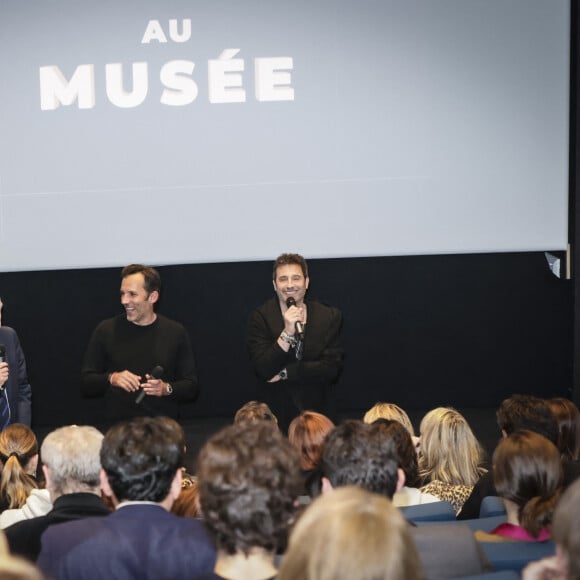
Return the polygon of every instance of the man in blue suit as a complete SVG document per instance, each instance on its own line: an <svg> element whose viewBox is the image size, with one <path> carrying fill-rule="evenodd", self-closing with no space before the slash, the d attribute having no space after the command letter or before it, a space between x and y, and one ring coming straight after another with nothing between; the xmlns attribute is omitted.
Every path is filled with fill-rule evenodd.
<svg viewBox="0 0 580 580"><path fill-rule="evenodd" d="M183 430L174 420L164 417L140 417L117 424L106 433L101 450L101 485L104 493L110 497L117 510L110 516L86 519L53 526L42 535L42 549L37 563L48 577L59 579L98 580L103 578L123 580L192 579L213 569L215 562L215 552L201 521L176 516L168 512L181 490L183 457L185 448Z"/></svg>
<svg viewBox="0 0 580 580"><path fill-rule="evenodd" d="M17 335L13 328L1 326L2 302L0 298L0 430L12 423L20 423L31 426L31 387L28 381L25 358Z"/></svg>

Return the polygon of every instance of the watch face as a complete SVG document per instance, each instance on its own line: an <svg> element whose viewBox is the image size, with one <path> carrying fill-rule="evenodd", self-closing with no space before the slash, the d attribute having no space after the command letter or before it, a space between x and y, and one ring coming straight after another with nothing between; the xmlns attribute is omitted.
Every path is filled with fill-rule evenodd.
<svg viewBox="0 0 580 580"><path fill-rule="evenodd" d="M168 394L172 394L173 390L172 386L169 384L167 384L166 390Z"/></svg>

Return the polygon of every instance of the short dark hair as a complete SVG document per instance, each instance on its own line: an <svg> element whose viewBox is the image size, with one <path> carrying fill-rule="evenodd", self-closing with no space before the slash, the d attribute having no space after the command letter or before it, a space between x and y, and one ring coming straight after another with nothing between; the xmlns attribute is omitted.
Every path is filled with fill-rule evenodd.
<svg viewBox="0 0 580 580"><path fill-rule="evenodd" d="M357 420L347 420L330 432L325 440L322 450L320 466L321 475L329 480L333 487L349 485L357 485L369 491L392 498L396 490L398 478L398 459L393 439L385 437L380 427L373 425L369 425Z"/></svg>
<svg viewBox="0 0 580 580"><path fill-rule="evenodd" d="M277 273L277 269L282 266L289 265L299 265L305 278L309 277L308 276L308 268L307 263L304 257L299 254L293 253L284 253L279 256L276 259L273 266L273 280L275 280Z"/></svg>
<svg viewBox="0 0 580 580"><path fill-rule="evenodd" d="M121 280L131 275L142 273L144 280L144 288L149 295L154 291L161 292L161 279L157 270L152 267L139 264L130 264L123 268L121 275Z"/></svg>
<svg viewBox="0 0 580 580"><path fill-rule="evenodd" d="M405 474L405 484L409 487L417 487L419 483L419 472L417 452L410 434L406 427L397 420L385 419L380 418L371 423L378 430L382 432L382 436L393 440L398 458L399 466Z"/></svg>
<svg viewBox="0 0 580 580"><path fill-rule="evenodd" d="M243 422L226 428L210 438L200 452L197 471L201 506L205 522L219 549L231 554L242 552L247 555L256 546L271 552L284 548L288 529L295 512L295 503L303 484L301 478L298 454L282 434L267 422L259 421L254 423Z"/></svg>
<svg viewBox="0 0 580 580"><path fill-rule="evenodd" d="M263 402L253 400L246 403L236 412L233 423L263 421L269 421L276 425L278 422L276 417L267 404Z"/></svg>
<svg viewBox="0 0 580 580"><path fill-rule="evenodd" d="M103 440L100 456L102 466L106 474L111 488L117 500L161 502L169 495L172 483L178 469L183 465L184 455L184 436L182 428L172 419L165 417L139 417L116 424L108 430Z"/></svg>
<svg viewBox="0 0 580 580"><path fill-rule="evenodd" d="M556 418L547 404L545 400L531 395L516 394L504 400L501 404L496 414L499 428L509 435L519 430L529 430L540 434L547 438L555 444L557 444L558 438L558 427Z"/></svg>

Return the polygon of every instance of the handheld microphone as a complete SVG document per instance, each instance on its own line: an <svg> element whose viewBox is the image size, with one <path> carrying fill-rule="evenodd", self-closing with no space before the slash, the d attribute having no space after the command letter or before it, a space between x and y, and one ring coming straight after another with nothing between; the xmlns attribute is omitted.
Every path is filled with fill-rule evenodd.
<svg viewBox="0 0 580 580"><path fill-rule="evenodd" d="M0 344L0 363L6 362L6 348L4 344Z"/></svg>
<svg viewBox="0 0 580 580"><path fill-rule="evenodd" d="M300 321L296 321L295 324L296 333L298 334L300 341L304 340L304 326L302 322ZM289 308L292 306L296 306L296 302L294 298L294 297L291 296L287 298L286 303L287 307Z"/></svg>
<svg viewBox="0 0 580 580"><path fill-rule="evenodd" d="M158 365L153 368L150 374L151 378L155 379L159 379L162 377L164 370L162 366ZM146 396L146 392L142 389L138 394L135 400L135 404L140 404ZM146 383L148 379L143 379L142 384Z"/></svg>

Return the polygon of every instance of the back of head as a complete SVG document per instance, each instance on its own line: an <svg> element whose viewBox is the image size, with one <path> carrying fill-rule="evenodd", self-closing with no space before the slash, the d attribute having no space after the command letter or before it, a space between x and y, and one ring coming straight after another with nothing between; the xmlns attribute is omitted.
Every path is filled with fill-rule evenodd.
<svg viewBox="0 0 580 580"><path fill-rule="evenodd" d="M264 422L233 424L210 438L200 452L197 472L201 507L207 527L215 539L218 549L230 554L241 553L248 554L252 548L261 548L272 552L285 545L287 532L295 510L295 501L302 486L298 457L296 451L277 429Z"/></svg>
<svg viewBox="0 0 580 580"><path fill-rule="evenodd" d="M574 461L580 459L580 412L574 402L568 399L556 397L558 398L547 399L546 402L556 419L558 427L558 441L557 445L564 461Z"/></svg>
<svg viewBox="0 0 580 580"><path fill-rule="evenodd" d="M369 491L381 494L392 498L396 490L398 479L398 458L393 440L386 440L381 435L380 429L357 420L346 420L329 433L323 445L320 466L322 476L327 478L334 488L349 485L357 485Z"/></svg>
<svg viewBox="0 0 580 580"><path fill-rule="evenodd" d="M452 408L440 407L429 411L421 421L421 450L420 467L421 477L426 481L439 480L452 485L474 485L485 470L481 467L484 459L483 450L463 415Z"/></svg>
<svg viewBox="0 0 580 580"><path fill-rule="evenodd" d="M383 438L387 441L392 440L398 459L398 464L405 474L405 482L408 487L416 487L419 483L419 474L417 453L411 436L406 428L397 420L378 419L373 424L373 428L378 430Z"/></svg>
<svg viewBox="0 0 580 580"><path fill-rule="evenodd" d="M182 466L184 457L184 434L182 428L172 419L165 417L138 417L118 424L109 429L103 439L100 456L102 466L117 500L162 502L169 494L172 482L178 469Z"/></svg>
<svg viewBox="0 0 580 580"><path fill-rule="evenodd" d="M259 421L268 421L277 426L278 420L267 404L259 401L249 401L240 408L236 413L234 419L235 424L246 421L252 422Z"/></svg>
<svg viewBox="0 0 580 580"><path fill-rule="evenodd" d="M566 491L562 496L558 503L553 519L552 538L563 550L567 563L568 570L566 578L569 580L580 580L580 519L578 515L580 511L580 480L576 480Z"/></svg>
<svg viewBox="0 0 580 580"><path fill-rule="evenodd" d="M493 456L494 483L499 496L512 502L518 507L519 524L536 537L541 530L550 524L562 483L562 467L559 452L555 445L544 437L531 431L519 431L503 439L498 445Z"/></svg>
<svg viewBox="0 0 580 580"><path fill-rule="evenodd" d="M370 409L365 414L363 420L365 423L370 424L379 419L385 419L398 421L400 423L404 426L412 437L415 435L413 427L409 417L405 411L395 404L391 403L378 402Z"/></svg>
<svg viewBox="0 0 580 580"><path fill-rule="evenodd" d="M289 426L288 433L289 442L296 448L300 456L302 469L308 471L315 469L319 465L322 445L327 434L334 428L334 424L329 418L322 414L312 411L303 411L299 416L293 419Z"/></svg>
<svg viewBox="0 0 580 580"><path fill-rule="evenodd" d="M496 413L499 428L507 435L519 430L529 430L540 434L547 438L555 444L557 444L558 438L558 428L556 418L548 406L545 400L529 395L516 394L503 401Z"/></svg>
<svg viewBox="0 0 580 580"><path fill-rule="evenodd" d="M103 436L97 429L91 426L80 426L72 425L57 429L48 434L41 445L41 455L43 463L49 470L50 490L54 497L76 492L89 492L98 493L100 489L100 452Z"/></svg>
<svg viewBox="0 0 580 580"><path fill-rule="evenodd" d="M301 516L291 534L288 550L283 558L278 580L334 580L341 578L352 580L386 580L391 579L414 580L422 577L418 554L411 536L410 527L396 507L386 498L355 487L344 487L316 499Z"/></svg>
<svg viewBox="0 0 580 580"><path fill-rule="evenodd" d="M0 432L0 459L2 463L2 472L0 478L0 495L8 504L9 508L20 508L25 502L31 490L37 487L35 480L27 471L35 470L36 466L31 464L38 453L38 443L36 437L30 428L21 424L11 424Z"/></svg>

